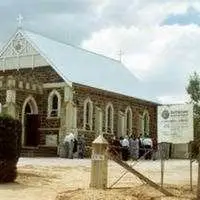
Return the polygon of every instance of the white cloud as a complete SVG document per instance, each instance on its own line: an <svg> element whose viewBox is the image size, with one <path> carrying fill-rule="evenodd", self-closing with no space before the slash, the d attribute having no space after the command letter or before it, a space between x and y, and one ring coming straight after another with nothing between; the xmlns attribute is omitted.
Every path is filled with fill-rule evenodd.
<svg viewBox="0 0 200 200"><path fill-rule="evenodd" d="M91 38L82 42L82 47L117 59L120 57L117 54L120 49L124 52L123 63L138 77L149 86L146 90L152 90L152 94L157 97L158 100L162 102L177 102L184 101L185 97L185 87L186 87L189 75L195 70L200 72L200 59L199 55L200 49L200 27L195 25L182 26L178 25L169 26L165 25L158 25L143 27L133 25L129 27L121 26L114 26L95 32L91 35ZM144 91L148 97L149 91Z"/></svg>
<svg viewBox="0 0 200 200"><path fill-rule="evenodd" d="M173 96L162 96L158 97L160 96L157 97L158 101L162 103L163 104L172 104L170 103L179 104L186 103L190 102L189 96L185 94L186 95L179 94L181 95Z"/></svg>
<svg viewBox="0 0 200 200"><path fill-rule="evenodd" d="M200 12L200 4L199 0L120 0L76 0L72 1L56 0L48 0L33 1L29 0L17 2L13 0L0 3L0 18L3 19L2 24L3 29L0 33L0 44L6 40L16 27L15 19L20 11L24 16L25 28L27 28L62 41L66 40L76 45L81 44L81 46L90 50L118 59L120 49L124 52L123 59L123 63L138 77L142 80L142 87L147 98L152 95L162 102L167 101L178 101L175 99L183 99L188 77L190 72L195 70L200 71L200 60L199 56L200 48L200 27L193 25L182 26L178 25L163 25L163 22L171 15L175 16L186 13L188 9L192 7Z"/></svg>

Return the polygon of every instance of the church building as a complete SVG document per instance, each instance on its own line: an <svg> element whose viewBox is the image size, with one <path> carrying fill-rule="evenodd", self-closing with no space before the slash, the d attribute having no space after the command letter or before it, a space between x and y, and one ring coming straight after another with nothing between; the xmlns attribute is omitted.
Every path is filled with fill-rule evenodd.
<svg viewBox="0 0 200 200"><path fill-rule="evenodd" d="M135 134L135 135L146 134L156 139L157 131L157 103L142 99L137 96L137 92L140 88L137 80L131 72L118 61L86 50L69 44L63 43L23 29L19 28L3 48L0 53L0 103L1 111L5 111L14 117L20 120L22 124L22 147L28 152L38 152L44 148L47 153L55 149L54 153L59 155L59 150L65 136L72 132L76 134L84 134L88 150L91 145L91 143L99 134L103 134L107 137L115 135L119 137L121 136Z"/></svg>

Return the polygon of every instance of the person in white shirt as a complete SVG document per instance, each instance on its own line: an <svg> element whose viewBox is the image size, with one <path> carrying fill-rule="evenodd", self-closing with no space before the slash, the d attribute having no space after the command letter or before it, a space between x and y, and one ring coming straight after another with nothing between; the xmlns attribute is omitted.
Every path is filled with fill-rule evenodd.
<svg viewBox="0 0 200 200"><path fill-rule="evenodd" d="M75 138L73 133L70 133L66 135L64 139L65 150L66 152L66 157L72 159L73 158L73 154L74 142L74 138Z"/></svg>
<svg viewBox="0 0 200 200"><path fill-rule="evenodd" d="M129 157L129 143L128 136L125 136L121 143L122 145L122 160L127 161Z"/></svg>
<svg viewBox="0 0 200 200"><path fill-rule="evenodd" d="M143 139L143 144L144 146L148 146L152 147L153 146L152 141L153 140L149 137L147 137Z"/></svg>
<svg viewBox="0 0 200 200"><path fill-rule="evenodd" d="M152 150L153 144L152 139L148 136L147 136L143 138L142 142L145 149L145 155L146 153L145 158L146 160L150 160L152 156Z"/></svg>

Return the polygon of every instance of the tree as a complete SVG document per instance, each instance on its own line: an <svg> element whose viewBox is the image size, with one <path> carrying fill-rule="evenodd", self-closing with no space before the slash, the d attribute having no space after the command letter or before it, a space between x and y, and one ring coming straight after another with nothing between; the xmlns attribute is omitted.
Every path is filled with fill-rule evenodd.
<svg viewBox="0 0 200 200"><path fill-rule="evenodd" d="M16 179L17 173L17 163L20 155L21 143L21 122L10 117L11 116L5 115L0 115L0 183L12 182Z"/></svg>
<svg viewBox="0 0 200 200"><path fill-rule="evenodd" d="M194 112L194 138L200 138L200 77L197 72L195 72L190 76L188 86L186 88L187 92L190 96L191 100L191 103L193 103L194 107L193 106Z"/></svg>

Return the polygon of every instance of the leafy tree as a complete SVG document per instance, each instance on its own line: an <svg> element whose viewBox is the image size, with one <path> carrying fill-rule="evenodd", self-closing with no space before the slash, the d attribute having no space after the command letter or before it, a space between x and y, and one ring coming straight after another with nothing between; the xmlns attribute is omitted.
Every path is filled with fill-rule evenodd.
<svg viewBox="0 0 200 200"><path fill-rule="evenodd" d="M194 107L193 106L194 112L194 138L200 138L200 77L197 72L195 72L190 76L188 86L186 88L187 92L190 96L191 100L191 103L193 103Z"/></svg>
<svg viewBox="0 0 200 200"><path fill-rule="evenodd" d="M20 155L21 143L21 125L20 121L14 119L7 115L0 115L0 183L12 182L16 179L17 173L17 163Z"/></svg>

